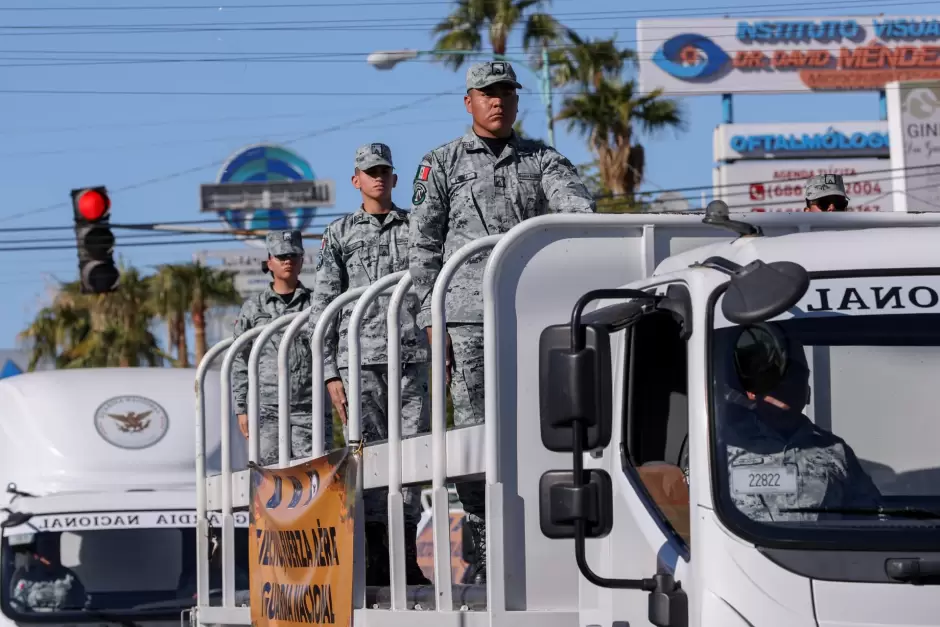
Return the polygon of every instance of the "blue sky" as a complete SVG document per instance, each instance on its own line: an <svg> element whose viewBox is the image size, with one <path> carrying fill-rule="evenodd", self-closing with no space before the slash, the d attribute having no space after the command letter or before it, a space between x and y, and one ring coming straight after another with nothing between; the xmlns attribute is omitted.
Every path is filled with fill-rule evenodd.
<svg viewBox="0 0 940 627"><path fill-rule="evenodd" d="M263 9L223 4L213 7L204 0L21 0L0 5L4 36L0 49L0 158L5 200L0 207L0 229L71 225L70 188L106 184L112 191L112 221L130 223L204 219L198 208L198 185L215 181L220 162L236 150L251 143L307 137L290 145L311 163L318 177L337 181L337 208L354 210L360 201L349 181L356 146L377 140L391 145L401 179L393 199L407 207L412 175L423 153L463 133L468 120L459 95L440 97L371 121L323 133L316 132L416 101L425 94L463 90L463 74L422 60L401 63L390 71L379 71L365 63L365 55L374 50L431 48L430 26L448 12L449 3L432 0L357 4L338 0L276 1L240 0L240 4L269 5ZM688 131L647 139L647 189L680 188L712 184L712 133L722 114L719 95L682 99ZM720 6L680 0L660 0L653 11L613 0L553 0L552 10L566 23L588 37L615 37L624 47L635 47L635 17L747 15L749 10L767 18L768 8L753 1L722 0ZM76 278L75 249L46 251L3 252L4 266L0 273L5 305L0 311L0 347L12 347L45 298L48 280ZM877 94L738 96L735 101L735 122L876 120L879 112ZM209 245L186 243L155 247L121 247L123 231L116 232L121 256L146 271L155 264L190 260L196 250L240 247L231 241ZM544 136L545 115L531 71L517 67L517 74L526 88L520 107L527 133ZM29 231L0 233L1 247L68 244L73 231ZM591 161L583 139L557 124L556 147L576 164ZM62 94L53 91L225 92L231 95L174 95ZM885 2L884 12L896 15L916 14L929 8L922 2ZM788 8L788 15L838 15L851 13L839 8L826 13L808 8ZM878 9L861 0L854 14ZM334 95L275 95L287 91ZM160 60L156 63L115 62L133 59Z"/></svg>

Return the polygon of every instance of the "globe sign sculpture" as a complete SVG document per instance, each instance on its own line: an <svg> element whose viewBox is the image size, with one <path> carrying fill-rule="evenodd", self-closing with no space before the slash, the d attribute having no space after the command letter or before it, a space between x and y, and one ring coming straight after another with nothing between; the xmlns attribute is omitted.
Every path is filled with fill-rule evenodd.
<svg viewBox="0 0 940 627"><path fill-rule="evenodd" d="M280 146L269 144L258 144L243 149L232 156L223 164L216 183L231 183L315 180L315 175L309 163L303 158L292 151ZM252 210L219 211L219 218L232 229L295 229L304 230L314 218L314 207L285 210L260 208ZM246 239L245 243L257 247L264 247L264 240Z"/></svg>

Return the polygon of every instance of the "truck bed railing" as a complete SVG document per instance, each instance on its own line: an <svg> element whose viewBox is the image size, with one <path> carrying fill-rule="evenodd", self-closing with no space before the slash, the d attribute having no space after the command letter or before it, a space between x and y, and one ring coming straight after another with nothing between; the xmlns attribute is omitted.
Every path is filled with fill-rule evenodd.
<svg viewBox="0 0 940 627"><path fill-rule="evenodd" d="M384 625L489 625L506 622L507 594L511 594L513 627L537 623L546 626L577 624L577 601L546 599L535 582L547 583L538 565L544 563L545 538L516 534L526 522L519 519L523 492L529 495L526 507L534 503L530 486L534 473L542 471L545 457L525 469L511 457L522 450L514 438L517 417L509 415L497 422L500 412L512 414L518 391L499 387L523 376L499 359L519 343L512 333L525 334L531 343L533 330L513 327L511 307L496 297L500 290L514 289L511 276L553 243L587 238L616 240L617 248L630 246L629 271L607 270L601 279L584 273L571 275L577 284L625 279L620 284L650 276L664 257L702 245L693 241L732 239L735 235L701 224L699 215L578 215L556 214L528 220L504 235L493 235L470 243L454 253L441 270L432 292L431 399L431 433L401 440L401 386L389 385L389 439L365 446L359 491L373 487L388 487L391 587L374 598L387 599L392 611L382 613ZM231 471L231 369L235 354L255 339L249 359L249 458L259 459L257 372L262 347L280 329L286 329L278 349L279 467L291 465L289 439L290 389L287 346L304 327L309 313L302 311L213 346L197 368L197 426L198 596L196 620L199 624L250 624L248 607L237 607L234 591L234 541L233 508L247 508L249 492L248 470ZM486 265L482 289L484 306L485 424L446 431L445 298L453 275L471 256L495 247ZM360 347L358 328L367 307L381 294L392 293L386 318L388 328L389 382L401 381L399 311L412 286L410 274L404 272L389 276L371 287L348 291L333 301L317 322L311 341L314 456L323 451L323 340L342 307L356 301L349 332L349 440L361 440ZM483 474L486 479L486 613L456 612L450 561L448 480ZM431 498L434 559L433 612L406 612L410 594L404 583L402 487L431 480ZM753 214L745 217L751 223L784 232L926 225L940 222L937 215ZM205 411L201 390L211 363L222 354L222 474L206 477L204 441ZM223 522L223 593L221 606L210 606L208 596L207 511L221 511ZM362 529L358 522L354 601L357 624L368 623L376 614L366 608ZM580 253L596 261L593 240L590 248L581 243ZM532 582L525 583L527 561L533 560ZM510 497L514 507L511 529L506 514ZM503 542L506 536L523 539L524 545ZM569 595L571 590L548 587L557 595ZM555 543L551 550L563 554L570 550ZM523 435L537 438L537 426ZM562 283L570 297L573 282ZM525 417L537 421L536 410Z"/></svg>
<svg viewBox="0 0 940 627"><path fill-rule="evenodd" d="M483 457L485 425L446 432L445 332L445 295L455 273L471 256L494 247L502 235L491 236L472 242L455 253L441 269L432 294L431 433L410 438L403 444L401 434L401 387L389 384L389 440L365 445L357 493L360 506L363 488L388 487L390 589L369 594L370 600L389 605L392 611L407 610L409 596L405 580L403 483L430 482L434 555L434 592L412 592L411 599L440 612L453 612L454 600L451 561L448 479L485 474L489 485L498 481L494 456ZM222 474L207 478L204 464L197 464L201 548L197 566L201 584L196 620L205 624L214 616L231 624L249 624L247 609L235 604L234 508L247 508L250 491L247 470L232 473L230 454L232 437L229 420L222 420ZM203 431L206 420L200 385L213 361L223 354L221 370L222 417L232 415L231 373L236 355L252 342L248 360L248 385L249 461L260 461L260 430L259 365L265 345L283 329L278 348L278 398L279 468L307 460L290 460L289 422L290 418L289 345L309 320L309 309L284 316L263 327L248 330L235 340L227 339L213 346L197 370L197 426ZM405 297L412 292L412 278L406 270L384 277L371 286L347 291L331 302L315 325L311 339L312 381L323 381L323 347L327 332L344 306L356 302L350 319L348 337L349 370L347 396L349 400L348 445L355 445L362 439L360 382L361 368L361 323L368 308L380 295L390 295L386 316L388 330L389 382L401 380L400 316ZM219 509L222 520L223 577L221 606L208 607L208 552L206 512ZM326 403L325 385L312 385L312 442L315 457L325 450L322 419ZM366 608L364 541L355 542L354 606ZM487 541L488 565L500 559L499 539ZM489 595L462 590L459 597L465 607L469 598ZM355 537L364 538L364 521L358 520ZM430 469L413 462L422 458L431 460ZM409 471L403 472L403 450L409 461ZM197 446L204 459L203 440L197 436ZM459 455L449 464L448 447ZM500 513L488 507L487 519Z"/></svg>

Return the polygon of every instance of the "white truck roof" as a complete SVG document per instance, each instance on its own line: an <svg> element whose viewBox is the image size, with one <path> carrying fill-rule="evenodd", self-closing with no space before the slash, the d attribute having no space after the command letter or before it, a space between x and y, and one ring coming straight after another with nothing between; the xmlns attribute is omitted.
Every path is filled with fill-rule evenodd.
<svg viewBox="0 0 940 627"><path fill-rule="evenodd" d="M0 380L0 489L12 481L21 490L39 495L76 492L109 492L139 489L194 489L195 457L195 408L193 400L194 369L170 368L94 368L27 373ZM208 419L206 433L207 471L220 472L220 383L218 373L209 372L204 395ZM244 468L248 451L232 418L233 468Z"/></svg>
<svg viewBox="0 0 940 627"><path fill-rule="evenodd" d="M774 236L772 229L765 229L764 237L746 237L704 246L669 257L657 266L654 274L661 275L683 270L712 256L720 256L743 266L759 258L766 263L784 260L796 261L809 271L932 267L936 265L936 249L940 236L940 227L897 227L889 229L857 229L841 231L813 231ZM904 241L903 249L884 245L888 242Z"/></svg>

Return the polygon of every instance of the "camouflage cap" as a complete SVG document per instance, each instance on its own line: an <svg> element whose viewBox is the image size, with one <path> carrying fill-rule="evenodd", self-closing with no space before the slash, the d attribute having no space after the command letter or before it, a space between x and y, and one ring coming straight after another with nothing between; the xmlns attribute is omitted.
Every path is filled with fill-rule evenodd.
<svg viewBox="0 0 940 627"><path fill-rule="evenodd" d="M805 200L810 201L829 196L841 196L848 199L846 192L842 175L836 174L823 174L811 177L807 182L805 189Z"/></svg>
<svg viewBox="0 0 940 627"><path fill-rule="evenodd" d="M359 147L356 153L355 160L355 167L362 171L381 165L393 167L391 150L386 144L380 143L371 143Z"/></svg>
<svg viewBox="0 0 940 627"><path fill-rule="evenodd" d="M510 63L502 61L475 62L469 68L466 75L466 86L467 90L474 89L482 89L494 84L502 82L510 83L518 89L523 87L517 80L516 75Z"/></svg>
<svg viewBox="0 0 940 627"><path fill-rule="evenodd" d="M266 234L266 248L270 256L287 255L303 255L304 251L301 234L299 230L284 230L282 231L272 231Z"/></svg>

